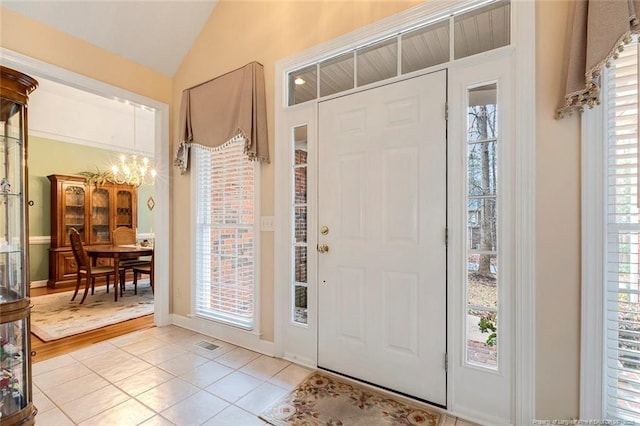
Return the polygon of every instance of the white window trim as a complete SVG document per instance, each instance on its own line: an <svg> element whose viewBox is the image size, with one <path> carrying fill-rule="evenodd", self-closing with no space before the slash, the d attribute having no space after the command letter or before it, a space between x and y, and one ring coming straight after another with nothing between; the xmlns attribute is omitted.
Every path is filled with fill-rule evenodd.
<svg viewBox="0 0 640 426"><path fill-rule="evenodd" d="M259 242L259 216L255 216L256 208L260 202L259 190L256 186L256 178L259 168L257 162L251 162L251 167L253 170L253 180L254 186L253 197L253 207L254 221L253 225L246 228L253 230L253 245L252 250L254 254L252 261L253 261L253 308L251 318L251 323L245 324L234 315L220 312L215 312L208 315L197 311L198 303L197 278L194 280L192 306L192 311L199 317L208 320L215 321L240 328L245 330L252 331L256 330L256 322L258 318L256 314L256 308L259 303L256 297L256 284L260 269L256 267L257 253L256 249ZM199 182L198 176L201 174L196 170L198 163L195 154L196 147L192 147L191 150L193 169L191 182L193 195L196 199L196 204L199 197L199 191L195 191L194 188ZM196 254L198 237L194 238L194 249L192 278L198 277L196 268L198 256ZM192 222L194 230L191 235L197 235L200 231L197 221L192 217ZM244 139L239 139L232 142L234 144L244 144ZM202 152L210 154L211 156L212 152L202 148ZM197 206L194 206L193 214L198 211ZM216 160L210 159L208 161L212 163ZM234 147L235 150L243 147ZM245 157L242 161L248 161ZM212 204L209 200L208 204Z"/></svg>
<svg viewBox="0 0 640 426"><path fill-rule="evenodd" d="M535 254L535 65L535 2L528 0L512 0L512 44L517 47L515 53L514 86L515 106L513 123L516 143L513 154L515 174L513 207L514 211L514 231L520 237L516 240L514 257L515 283L513 290L514 346L513 424L532 424L535 412ZM286 108L287 73L317 60L359 46L365 40L371 41L389 36L399 29L445 17L454 4L448 1L433 0L285 59L276 63L275 82L275 140L288 141L287 113L297 107ZM275 161L275 229L274 292L275 296L275 350L278 355L283 355L283 339L286 335L288 312L288 297L290 282L289 266L291 261L289 251L290 234L281 231L290 229L288 194L289 164L285 161ZM280 143L276 148L276 159L288 159L288 143ZM474 0L466 0L462 2L455 2L455 6L469 6L481 2ZM310 267L309 276L318 273ZM316 329L310 325L310 332L317 333ZM315 224L309 223L311 230ZM395 81L391 79L383 83Z"/></svg>
<svg viewBox="0 0 640 426"><path fill-rule="evenodd" d="M191 263L191 274L192 278L191 287L191 316L196 322L212 323L210 327L217 328L222 327L233 334L238 333L246 333L257 336L261 336L260 319L260 246L261 242L260 233L260 228L261 172L260 162L253 162L254 170L254 282L254 299L253 326L250 328L235 324L231 321L225 321L221 319L211 318L206 318L200 315L196 316L196 284L195 279L196 275L196 255L192 256ZM192 205L191 213L195 214L196 210L197 194L193 190L196 183L197 173L190 173L191 177L190 182L192 193L191 201ZM196 219L192 218L191 223L191 234L194 235L197 231ZM196 238L192 239L192 253L196 253ZM213 333L207 333L218 337L220 335ZM234 344L237 340L233 339Z"/></svg>
<svg viewBox="0 0 640 426"><path fill-rule="evenodd" d="M606 277L606 253L605 249L606 227L606 134L604 107L602 105L586 110L582 115L581 125L582 137L581 159L582 163L582 258L581 345L580 410L580 419L602 419L604 415L604 353L604 284ZM606 87L604 74L602 87Z"/></svg>
<svg viewBox="0 0 640 426"><path fill-rule="evenodd" d="M260 228L261 221L262 163L256 161L254 178L255 186L254 195L255 199L254 210L255 224L255 253L254 266L255 270L254 293L255 300L254 311L254 323L253 328L249 330L233 325L210 319L203 318L195 315L195 256L191 256L190 267L192 280L190 284L190 313L185 315L171 313L172 324L209 336L213 336L217 339L261 353L272 356L276 353L274 343L262 339L262 309L261 272L262 274L261 259L262 232ZM190 212L196 212L196 197L194 191L190 191ZM194 186L195 173L190 173L190 189ZM196 229L195 221L191 220L190 231L192 236ZM195 239L191 239L190 253L195 253Z"/></svg>
<svg viewBox="0 0 640 426"><path fill-rule="evenodd" d="M316 132L317 102L306 102L289 108L287 115L282 117L282 121L276 131L277 139L283 142L276 145L276 158L282 159L276 162L276 199L275 230L275 279L274 284L275 302L274 323L277 354L288 360L313 368L317 368L317 307L313 303L317 298L317 257L314 249L318 242L317 233L311 231L318 228L317 215L311 214L317 210L317 187L308 183L318 180ZM307 325L296 323L291 318L292 303L291 292L293 275L291 266L294 262L291 247L293 223L291 216L291 192L294 182L293 169L291 162L293 157L291 128L307 125L308 156L307 165L307 288ZM280 280L288 280L286 285Z"/></svg>
<svg viewBox="0 0 640 426"><path fill-rule="evenodd" d="M535 195L536 120L535 53L536 15L534 1L520 0L512 0L512 41L517 47L515 54L514 87L515 102L514 119L514 133L518 143L514 144L513 153L515 172L514 193L514 231L520 238L516 239L514 268L516 281L513 289L514 335L514 424L532 424L535 414L535 369L536 335L535 322L536 306L535 291L536 245L535 214L536 210Z"/></svg>

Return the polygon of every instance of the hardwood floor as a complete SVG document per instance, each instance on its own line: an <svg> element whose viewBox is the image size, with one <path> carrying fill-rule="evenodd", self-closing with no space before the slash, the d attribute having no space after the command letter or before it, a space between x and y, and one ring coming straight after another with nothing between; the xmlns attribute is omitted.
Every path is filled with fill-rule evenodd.
<svg viewBox="0 0 640 426"><path fill-rule="evenodd" d="M44 342L36 336L31 333L31 350L37 354L32 358L33 364L42 361L88 346L92 344L135 331L153 327L153 314L142 317L126 321L77 335L49 342ZM70 291L69 287L64 288L52 289L45 287L35 288L30 290L30 294L31 298L43 295L67 291Z"/></svg>

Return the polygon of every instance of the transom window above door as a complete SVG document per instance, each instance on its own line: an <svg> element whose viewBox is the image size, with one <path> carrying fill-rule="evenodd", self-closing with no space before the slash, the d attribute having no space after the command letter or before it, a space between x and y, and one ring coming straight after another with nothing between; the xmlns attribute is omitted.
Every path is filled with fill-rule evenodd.
<svg viewBox="0 0 640 426"><path fill-rule="evenodd" d="M345 52L338 53L320 61L295 70L288 73L288 105L291 106L332 95L445 63L502 47L510 44L510 0L497 0L472 9L466 8L431 21L416 28L411 28Z"/></svg>

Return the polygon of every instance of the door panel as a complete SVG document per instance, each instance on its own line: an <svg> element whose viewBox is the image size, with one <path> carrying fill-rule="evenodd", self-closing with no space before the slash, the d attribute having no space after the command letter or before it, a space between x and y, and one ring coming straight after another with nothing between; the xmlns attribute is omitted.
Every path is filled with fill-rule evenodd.
<svg viewBox="0 0 640 426"><path fill-rule="evenodd" d="M444 117L446 97L446 73L442 71L319 103L319 226L326 225L330 232L318 236L319 247L325 243L329 250L319 254L319 299L318 362L319 366L442 405L446 405L446 375L443 358L446 351L446 123Z"/></svg>
<svg viewBox="0 0 640 426"><path fill-rule="evenodd" d="M398 243L403 242L411 244L418 244L418 220L419 216L418 203L418 157L419 153L416 147L399 149L387 149L384 153L383 177L384 183L384 189L383 193L385 198L382 202L385 207L383 221L385 243Z"/></svg>
<svg viewBox="0 0 640 426"><path fill-rule="evenodd" d="M339 210L340 218L339 216L340 229L342 238L356 240L361 240L364 236L364 221L366 209L364 195L366 192L366 170L365 165L366 159L361 155L350 155L345 158L340 159L340 167L337 184L342 188Z"/></svg>
<svg viewBox="0 0 640 426"><path fill-rule="evenodd" d="M418 356L418 310L417 301L419 280L417 274L386 272L384 278L385 309L384 313L385 335L385 346L391 350L395 350L407 355Z"/></svg>
<svg viewBox="0 0 640 426"><path fill-rule="evenodd" d="M353 268L339 267L336 274L337 282L338 299L340 304L339 333L337 338L350 340L354 343L363 344L365 340L364 331L365 327L364 320L365 305L364 296L365 278L364 269L360 268Z"/></svg>

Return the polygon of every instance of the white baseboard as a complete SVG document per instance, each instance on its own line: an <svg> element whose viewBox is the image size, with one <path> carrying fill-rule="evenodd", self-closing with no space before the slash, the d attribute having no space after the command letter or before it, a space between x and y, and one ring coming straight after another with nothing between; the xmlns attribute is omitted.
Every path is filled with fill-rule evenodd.
<svg viewBox="0 0 640 426"><path fill-rule="evenodd" d="M304 357L299 356L293 353L285 352L282 358L286 360L303 366L312 369L317 369L316 362L312 359Z"/></svg>
<svg viewBox="0 0 640 426"><path fill-rule="evenodd" d="M259 339L260 336L252 332L244 330L217 322L196 317L191 317L175 314L171 314L171 323L178 326L242 347L257 352L270 356L275 356L275 347L274 343Z"/></svg>
<svg viewBox="0 0 640 426"><path fill-rule="evenodd" d="M48 282L47 280L41 280L37 281L31 281L30 286L30 288L33 288L46 287Z"/></svg>

